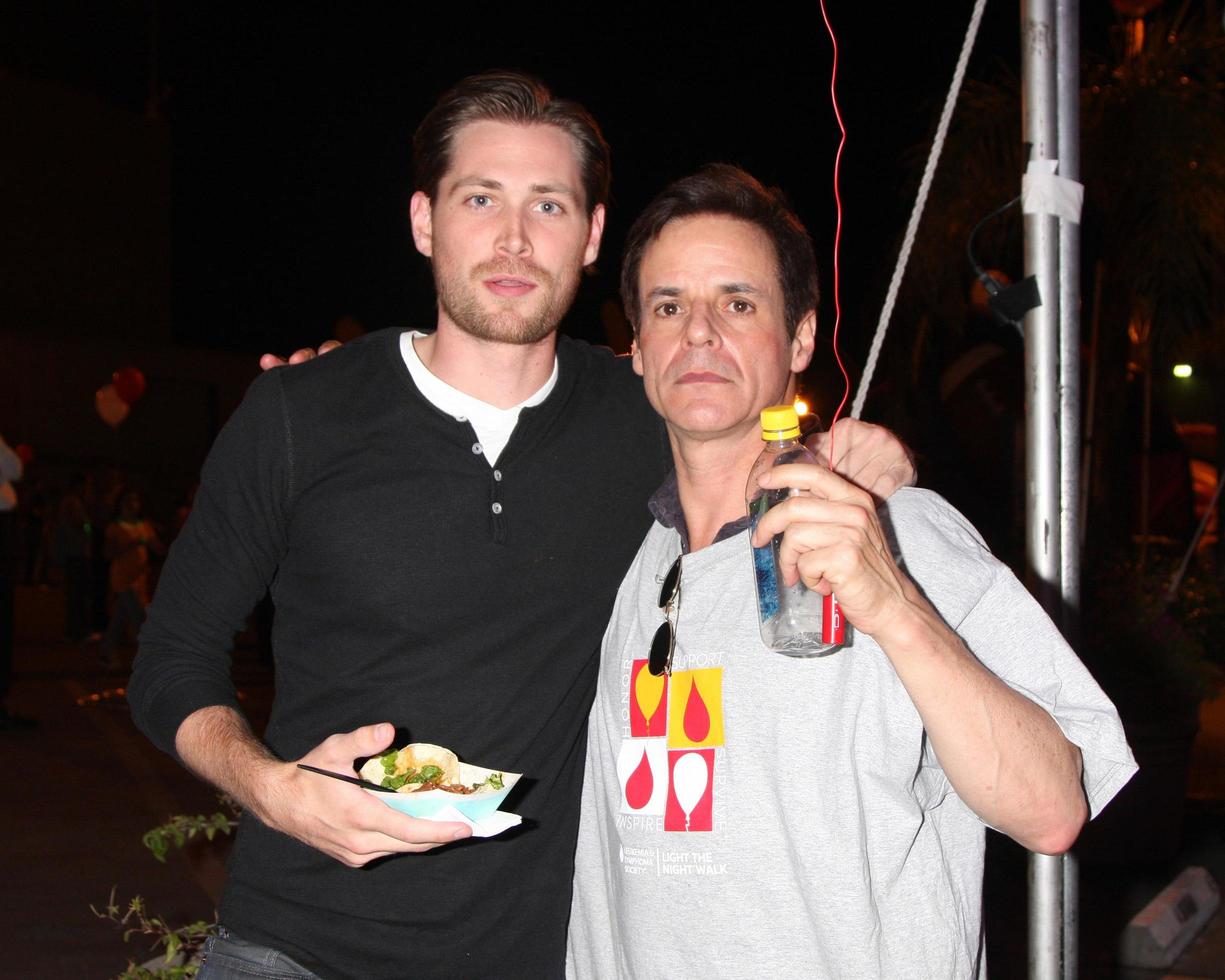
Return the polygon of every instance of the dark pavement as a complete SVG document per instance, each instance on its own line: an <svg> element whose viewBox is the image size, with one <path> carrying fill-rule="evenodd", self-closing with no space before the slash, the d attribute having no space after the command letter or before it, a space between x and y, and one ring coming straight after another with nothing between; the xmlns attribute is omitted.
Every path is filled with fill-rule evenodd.
<svg viewBox="0 0 1225 980"><path fill-rule="evenodd" d="M89 905L104 906L114 886L121 905L136 893L145 897L150 910L177 924L211 917L224 874L216 848L206 846L171 852L165 865L157 863L140 842L144 832L176 813L209 814L220 809L215 794L150 745L132 726L124 698L116 692L127 678L100 668L97 645L81 646L61 641L62 596L58 591L21 588L18 597L18 643L12 705L19 713L39 719L39 728L29 732L0 732L7 798L0 812L6 911L0 919L0 978L105 978L120 974L130 956L139 962L148 957L147 942L137 939L125 946L116 927L93 916ZM1205 866L1220 885L1225 882L1225 698L1206 706L1193 761L1181 847L1173 857L1154 862L1144 842L1136 843L1136 862L1121 865L1081 864L1081 976L1145 980L1162 977L1225 979L1225 914L1218 911L1208 928L1169 971L1124 972L1113 964L1113 951L1124 924L1189 863ZM992 834L987 886L990 977L999 980L1026 976L1026 855L1008 841ZM257 728L266 716L273 680L251 644L244 644L235 653L238 684Z"/></svg>
<svg viewBox="0 0 1225 980"><path fill-rule="evenodd" d="M104 907L114 887L117 902L125 907L132 895L144 895L148 908L176 925L211 917L224 874L210 848L191 848L192 859L177 849L160 865L140 842L144 832L176 813L209 814L220 809L215 793L150 744L133 726L121 689L127 675L102 670L97 644L79 645L62 641L62 593L21 587L18 596L17 651L11 703L15 711L40 722L32 732L0 732L8 800L0 809L6 910L0 918L0 977L27 980L112 977L123 971L129 955L139 963L148 957L146 941L136 938L125 947L118 928L93 916L89 906ZM254 651L239 651L240 677L253 702L267 704L271 677L255 663Z"/></svg>

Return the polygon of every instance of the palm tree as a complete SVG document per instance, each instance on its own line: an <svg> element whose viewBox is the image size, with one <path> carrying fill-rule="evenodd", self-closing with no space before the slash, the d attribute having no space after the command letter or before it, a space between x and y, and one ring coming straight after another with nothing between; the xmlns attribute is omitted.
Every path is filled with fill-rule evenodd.
<svg viewBox="0 0 1225 980"><path fill-rule="evenodd" d="M1113 540L1128 533L1130 502L1117 490L1130 484L1126 466L1139 434L1123 431L1129 366L1146 368L1191 345L1209 357L1218 405L1218 431L1225 434L1225 43L1215 17L1187 0L1171 15L1120 19L1114 58L1087 63L1082 91L1082 180L1086 188L1083 228L1084 270L1096 280L1087 284L1084 323L1100 322L1100 341L1090 353L1100 377L1093 421L1101 465L1094 468L1092 516L1096 535ZM1024 161L1020 139L1020 93L1015 77L994 83L966 82L897 308L921 311L909 324L900 319L891 338L893 375L909 374L912 388L935 334L955 335L966 319L966 298L972 277L965 255L965 241L980 218L1015 196ZM1021 237L1019 208L983 228L975 241L980 263L1021 276Z"/></svg>
<svg viewBox="0 0 1225 980"><path fill-rule="evenodd" d="M1210 355L1210 374L1225 380L1220 334L1225 326L1225 108L1220 81L1225 63L1225 41L1212 23L1194 24L1185 1L1174 16L1155 18L1150 26L1135 18L1124 26L1114 62L1091 65L1083 93L1085 170L1088 202L1098 235L1092 246L1100 264L1102 304L1101 397L1098 422L1117 416L1125 396L1125 380L1117 367L1131 363L1138 367L1145 392L1141 444L1146 449L1151 420L1151 384L1155 366L1166 362L1175 349L1193 340ZM1141 521L1147 521L1147 469L1142 468ZM1103 459L1120 459L1122 446L1103 445ZM1101 423L1097 430L1122 442L1128 435ZM1105 486L1097 484L1094 498L1104 506ZM1225 399L1218 398L1218 420L1225 420Z"/></svg>

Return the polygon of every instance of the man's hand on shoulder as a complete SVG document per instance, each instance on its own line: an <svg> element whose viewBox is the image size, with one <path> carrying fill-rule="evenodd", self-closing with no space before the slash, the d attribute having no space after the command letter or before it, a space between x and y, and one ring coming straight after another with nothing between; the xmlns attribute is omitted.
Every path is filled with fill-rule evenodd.
<svg viewBox="0 0 1225 980"><path fill-rule="evenodd" d="M261 356L259 363L262 370L266 371L273 368L287 365L302 363L342 346L341 342L337 340L329 340L322 343L317 350L310 348L302 348L292 353L287 359L271 353L266 353Z"/></svg>
<svg viewBox="0 0 1225 980"><path fill-rule="evenodd" d="M234 797L266 825L288 835L355 869L392 854L421 852L471 835L471 829L464 823L421 820L396 812L362 788L301 770L294 762L279 761L251 734L241 716L228 707L210 707L194 712L181 724L176 740L177 751L190 768ZM395 733L391 724L381 723L330 736L297 761L342 774L352 774L354 759L379 753L390 746Z"/></svg>
<svg viewBox="0 0 1225 980"><path fill-rule="evenodd" d="M916 473L913 458L904 444L887 428L845 417L837 421L830 431L817 433L808 438L807 444L824 464L829 462L831 439L834 447L833 470L871 495L879 504L901 487L915 485Z"/></svg>

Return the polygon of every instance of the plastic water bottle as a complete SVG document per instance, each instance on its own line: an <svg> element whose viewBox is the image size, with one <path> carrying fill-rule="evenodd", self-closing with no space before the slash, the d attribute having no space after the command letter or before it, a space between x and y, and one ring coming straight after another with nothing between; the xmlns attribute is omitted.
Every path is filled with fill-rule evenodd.
<svg viewBox="0 0 1225 980"><path fill-rule="evenodd" d="M751 549L754 569L762 640L769 649L791 656L810 657L832 653L847 643L841 611L833 596L824 596L809 589L801 582L789 587L784 585L777 565L781 535L776 535L772 541L763 546ZM792 463L817 464L816 457L801 443L797 411L790 404L764 408L760 415L764 448L752 467L746 488L747 507L753 529L764 514L776 504L803 491L785 488L766 490L758 486L758 477L771 467Z"/></svg>

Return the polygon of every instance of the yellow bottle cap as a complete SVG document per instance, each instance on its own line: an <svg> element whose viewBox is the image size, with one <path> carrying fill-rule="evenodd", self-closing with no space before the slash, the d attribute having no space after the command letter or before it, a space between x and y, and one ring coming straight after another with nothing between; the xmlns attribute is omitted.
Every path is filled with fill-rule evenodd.
<svg viewBox="0 0 1225 980"><path fill-rule="evenodd" d="M760 418L763 440L774 441L798 437L800 433L798 418L794 405L789 404L767 407L761 411Z"/></svg>

